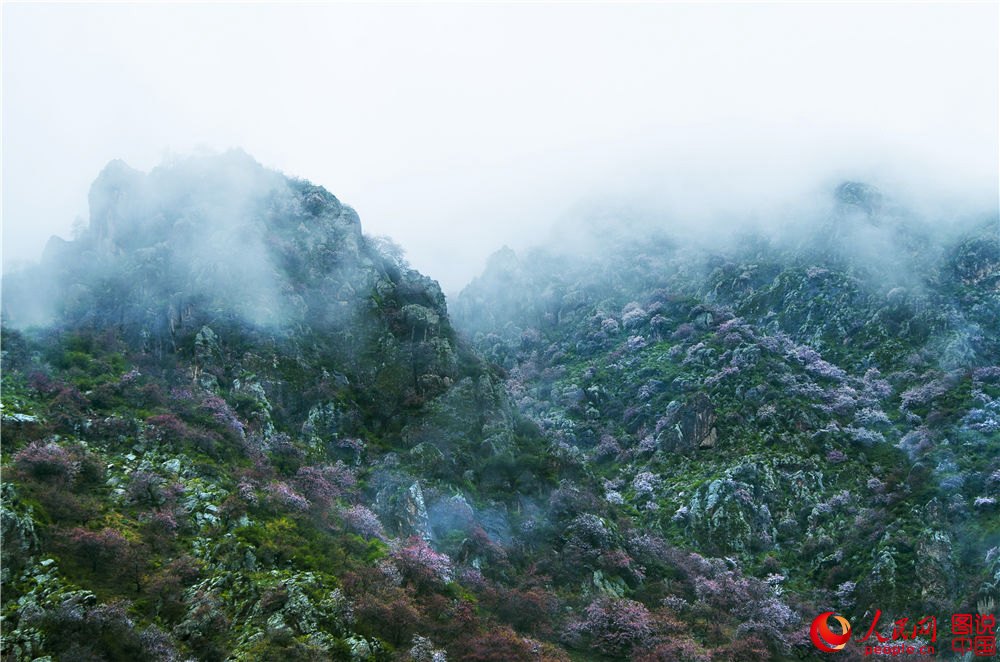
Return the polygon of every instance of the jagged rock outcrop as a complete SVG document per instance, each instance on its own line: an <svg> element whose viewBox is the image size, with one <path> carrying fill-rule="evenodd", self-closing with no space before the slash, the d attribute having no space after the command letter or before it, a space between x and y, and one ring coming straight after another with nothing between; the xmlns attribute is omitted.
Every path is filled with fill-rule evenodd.
<svg viewBox="0 0 1000 662"><path fill-rule="evenodd" d="M670 451L687 451L697 449L713 449L718 441L718 432L716 426L716 416L710 400L704 393L697 393L690 401L675 409L663 422L665 429L660 435L658 442L661 448Z"/></svg>
<svg viewBox="0 0 1000 662"><path fill-rule="evenodd" d="M884 204L884 196L877 187L862 182L846 181L837 186L834 193L835 198L838 203L847 207L853 207L864 211L870 216L880 211Z"/></svg>

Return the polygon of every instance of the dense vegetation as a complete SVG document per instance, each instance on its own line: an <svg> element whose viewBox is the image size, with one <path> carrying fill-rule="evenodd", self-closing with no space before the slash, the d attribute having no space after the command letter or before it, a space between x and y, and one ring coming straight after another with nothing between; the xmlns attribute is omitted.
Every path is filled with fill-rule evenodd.
<svg viewBox="0 0 1000 662"><path fill-rule="evenodd" d="M90 227L74 242L53 241L39 267L5 279L3 349L3 659L177 660L747 660L811 658L808 621L830 608L860 623L881 608L884 620L986 608L1000 588L1000 333L1000 251L992 219L940 236L858 184L841 187L822 231L785 242L748 237L734 245L696 248L652 231L605 241L601 254L500 253L448 310L437 284L409 268L392 242L363 236L356 213L321 188L265 170L241 152L165 165L145 175L113 162L92 186ZM876 267L851 250L862 230L899 248Z"/></svg>

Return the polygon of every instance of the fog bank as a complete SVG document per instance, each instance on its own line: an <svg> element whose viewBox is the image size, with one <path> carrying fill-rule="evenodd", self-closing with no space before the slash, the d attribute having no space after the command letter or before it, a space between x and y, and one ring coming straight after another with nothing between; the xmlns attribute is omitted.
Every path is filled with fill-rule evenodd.
<svg viewBox="0 0 1000 662"><path fill-rule="evenodd" d="M483 268L487 256L501 245L528 246L547 236L553 224L583 207L627 201L663 216L730 218L770 214L775 201L806 197L843 179L859 180L947 211L957 206L997 208L997 5L854 4L836 5L236 5L3 5L3 269L38 258L49 235L71 236L74 218L86 218L88 187L107 162L119 158L146 172L169 155L241 147L265 165L319 183L359 211L367 233L391 236L406 248L411 263L454 293Z"/></svg>

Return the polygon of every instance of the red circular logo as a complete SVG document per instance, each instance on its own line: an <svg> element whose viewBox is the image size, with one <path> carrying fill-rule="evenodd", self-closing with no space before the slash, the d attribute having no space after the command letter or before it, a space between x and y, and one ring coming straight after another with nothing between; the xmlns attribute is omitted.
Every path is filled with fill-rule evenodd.
<svg viewBox="0 0 1000 662"><path fill-rule="evenodd" d="M851 626L846 619L829 611L821 614L814 619L810 628L811 640L820 651L831 653L839 651L845 647L850 638L851 632ZM831 616L838 622L842 631L839 635L830 629L828 620Z"/></svg>

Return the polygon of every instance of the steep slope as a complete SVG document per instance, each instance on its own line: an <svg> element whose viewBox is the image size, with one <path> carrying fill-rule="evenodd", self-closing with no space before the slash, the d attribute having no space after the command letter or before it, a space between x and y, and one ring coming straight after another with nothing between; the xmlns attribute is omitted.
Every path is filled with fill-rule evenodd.
<svg viewBox="0 0 1000 662"><path fill-rule="evenodd" d="M440 630L426 623L432 608L416 600L416 582L438 601L455 595L448 557L431 550L426 540L457 554L473 524L483 547L510 535L522 498L551 488L551 472L514 459L537 455L542 439L515 416L490 368L455 339L438 284L408 268L390 242L364 237L356 213L322 188L264 169L242 152L170 163L145 175L114 161L90 189L90 227L74 242L52 239L41 265L4 281L3 423L4 659L146 659L193 655L200 659L271 659L278 654L309 658L384 657L418 633ZM403 610L413 622L401 623L391 609Z"/></svg>
<svg viewBox="0 0 1000 662"><path fill-rule="evenodd" d="M493 256L484 274L465 289L452 307L457 327L468 331L484 355L508 371L508 389L520 408L579 466L603 482L603 499L629 513L636 525L678 545L728 557L751 575L774 578L788 594L869 624L878 608L886 619L987 610L1000 598L1000 512L1000 326L1000 244L995 217L941 225L892 204L870 186L846 182L811 222L776 233L748 232L731 240L688 241L662 231L637 231L623 238L598 223L592 239L586 222L573 227L573 244L598 248L580 253L540 248L519 256L507 248Z"/></svg>
<svg viewBox="0 0 1000 662"><path fill-rule="evenodd" d="M677 238L599 234L606 257L503 252L455 304L463 341L435 282L409 268L392 242L365 236L356 213L320 187L267 170L241 152L171 162L146 174L112 162L92 187L90 224L75 241L52 240L40 266L3 279L2 652L4 660L223 660L753 660L814 658L807 624L823 608L860 616L874 605L888 612L965 607L997 591L997 471L997 243L988 230L947 244L864 185L841 187L823 233L801 233L779 243L748 239L731 249L696 248ZM888 260L877 267L850 248L862 242Z"/></svg>

